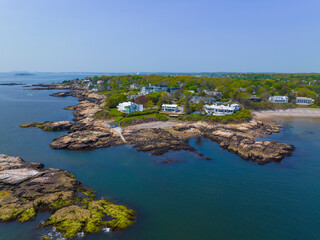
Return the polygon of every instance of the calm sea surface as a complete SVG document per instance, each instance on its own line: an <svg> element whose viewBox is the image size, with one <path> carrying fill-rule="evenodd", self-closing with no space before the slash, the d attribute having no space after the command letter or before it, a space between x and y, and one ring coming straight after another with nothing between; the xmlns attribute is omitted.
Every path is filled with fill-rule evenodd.
<svg viewBox="0 0 320 240"><path fill-rule="evenodd" d="M278 120L285 127L283 132L265 138L271 140L276 140L295 145L297 149L292 156L277 164L273 163L262 166L252 164L220 148L217 144L206 139L190 139L191 145L214 160L206 161L189 152L173 152L157 157L137 152L130 146L123 146L84 152L56 150L50 149L49 145L52 139L64 133L47 132L37 129L19 129L19 124L32 121L46 121L71 120L73 116L71 111L67 111L62 108L77 103L77 99L71 97L63 98L50 97L49 94L57 91L30 91L21 86L0 86L0 153L21 157L28 161L43 162L46 167L62 168L70 171L86 185L94 188L100 197L108 198L114 202L127 205L137 211L137 221L133 226L122 232L109 232L85 237L85 239L140 240L204 240L209 239L222 240L235 239L273 240L296 239L320 239L320 122L316 120ZM0 223L0 240L21 239L25 240L38 239L52 229L36 229L38 222L46 218L49 214L40 214L35 221L23 224L17 223ZM0 74L0 83L9 82L35 83L54 82L82 77L89 74L38 74L34 76L15 76L11 74ZM171 164L159 164L157 161L171 158L184 160L180 162Z"/></svg>

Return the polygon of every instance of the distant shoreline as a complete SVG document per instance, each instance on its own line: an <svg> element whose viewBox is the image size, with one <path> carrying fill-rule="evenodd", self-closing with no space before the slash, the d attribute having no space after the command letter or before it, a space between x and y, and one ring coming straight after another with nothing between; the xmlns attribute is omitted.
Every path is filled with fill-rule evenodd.
<svg viewBox="0 0 320 240"><path fill-rule="evenodd" d="M251 112L259 119L276 117L289 117L308 118L320 118L320 109L316 108L295 108L297 109L273 110L253 111Z"/></svg>
<svg viewBox="0 0 320 240"><path fill-rule="evenodd" d="M22 85L26 85L22 83L0 83L0 86L13 86Z"/></svg>

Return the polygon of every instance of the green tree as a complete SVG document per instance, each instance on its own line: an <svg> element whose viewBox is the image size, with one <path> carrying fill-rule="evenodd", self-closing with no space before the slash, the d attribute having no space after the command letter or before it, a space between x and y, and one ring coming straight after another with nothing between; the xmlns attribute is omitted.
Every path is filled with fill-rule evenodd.
<svg viewBox="0 0 320 240"><path fill-rule="evenodd" d="M196 111L201 112L203 111L203 107L205 104L204 100L202 98L199 102L199 103L196 104Z"/></svg>
<svg viewBox="0 0 320 240"><path fill-rule="evenodd" d="M172 95L173 98L177 100L181 98L183 94L183 90L181 88L180 90L176 90Z"/></svg>
<svg viewBox="0 0 320 240"><path fill-rule="evenodd" d="M146 96L156 105L157 103L158 105L158 101L159 102L162 95L161 96L161 92L154 92L156 93L151 93Z"/></svg>
<svg viewBox="0 0 320 240"><path fill-rule="evenodd" d="M313 91L306 88L298 88L296 92L296 95L300 97L304 97L315 98L317 95L317 93Z"/></svg>
<svg viewBox="0 0 320 240"><path fill-rule="evenodd" d="M320 107L320 97L319 95L316 99L315 97L315 103L314 101L315 105L316 105Z"/></svg>
<svg viewBox="0 0 320 240"><path fill-rule="evenodd" d="M191 95L187 95L189 96L186 96L184 104L184 111L186 114L190 114L192 111L192 107L190 103Z"/></svg>
<svg viewBox="0 0 320 240"><path fill-rule="evenodd" d="M262 92L264 93L260 94L260 96L264 101L268 101L270 96L272 95L268 92Z"/></svg>
<svg viewBox="0 0 320 240"><path fill-rule="evenodd" d="M163 91L160 99L161 103L161 105L164 103L170 103L170 95L169 97L168 93L164 92Z"/></svg>
<svg viewBox="0 0 320 240"><path fill-rule="evenodd" d="M109 97L108 98L106 104L107 107L112 108L116 108L119 103L124 102L128 99L127 98L124 94L115 94L117 95L113 95Z"/></svg>

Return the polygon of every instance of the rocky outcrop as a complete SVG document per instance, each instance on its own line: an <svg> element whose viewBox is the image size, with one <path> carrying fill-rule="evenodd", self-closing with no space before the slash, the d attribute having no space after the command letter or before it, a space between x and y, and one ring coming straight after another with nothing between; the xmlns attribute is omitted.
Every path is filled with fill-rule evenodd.
<svg viewBox="0 0 320 240"><path fill-rule="evenodd" d="M43 130L48 131L68 131L71 129L72 125L72 123L68 121L64 121L52 122L47 121L42 123L40 122L33 122L21 124L20 127L26 128L31 127L37 127Z"/></svg>
<svg viewBox="0 0 320 240"><path fill-rule="evenodd" d="M54 139L50 146L55 149L81 150L88 150L98 148L103 148L122 144L122 141L119 136L117 136L110 132L103 132L84 130L86 131L78 131L67 134Z"/></svg>
<svg viewBox="0 0 320 240"><path fill-rule="evenodd" d="M219 143L221 147L227 150L236 154L243 159L248 160L261 165L272 162L279 162L284 158L291 155L294 150L295 149L293 145L290 145L273 141L255 141L255 137L260 137L272 134L280 131L281 127L277 125L267 125L262 122L254 120L250 122L237 125L218 126L211 132L204 132L204 136L214 141Z"/></svg>
<svg viewBox="0 0 320 240"><path fill-rule="evenodd" d="M69 96L76 97L78 98L80 102L85 100L92 103L99 104L99 105L103 103L105 101L105 97L103 95L99 95L99 94L81 90L76 90L74 91L60 92L51 94L50 96L59 97L65 97Z"/></svg>
<svg viewBox="0 0 320 240"><path fill-rule="evenodd" d="M179 138L173 135L169 132L163 129L159 128L153 128L149 129L142 129L130 132L131 133L124 133L124 137L129 144L133 144L134 147L138 149L138 151L149 152L153 155L161 155L171 150L185 150L195 152L196 150L192 147L185 141L180 140Z"/></svg>
<svg viewBox="0 0 320 240"><path fill-rule="evenodd" d="M29 163L18 157L11 157L0 153L0 222L6 222L15 221L24 222L34 220L38 212L50 212L54 214L46 220L42 227L53 226L59 231L63 233L63 237L71 238L79 232L84 232L85 234L94 233L101 231L103 227L108 227L113 230L121 230L133 224L135 212L124 206L119 205L115 205L106 200L95 200L94 194L83 186L70 172L64 170L51 168L45 169L43 164L39 163ZM107 217L110 217L108 221L103 220Z"/></svg>
<svg viewBox="0 0 320 240"><path fill-rule="evenodd" d="M58 84L52 83L54 84L33 84L31 89L30 87L28 90L61 90L66 89L71 90L85 90L86 88L76 84Z"/></svg>
<svg viewBox="0 0 320 240"><path fill-rule="evenodd" d="M54 211L66 204L71 204L77 196L78 192L84 190L80 182L75 179L73 175L66 171L58 169L45 169L42 163L28 163L18 157L13 157L1 154L0 155L0 221L18 221L23 222L31 220L35 218L37 212L44 211Z"/></svg>

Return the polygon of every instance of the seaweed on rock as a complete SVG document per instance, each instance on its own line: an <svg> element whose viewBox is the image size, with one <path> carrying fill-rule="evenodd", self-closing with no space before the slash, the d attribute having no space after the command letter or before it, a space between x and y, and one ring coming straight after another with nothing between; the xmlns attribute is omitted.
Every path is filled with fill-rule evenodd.
<svg viewBox="0 0 320 240"><path fill-rule="evenodd" d="M127 207L113 204L106 200L95 200L95 195L93 190L85 187L69 172L64 170L51 168L45 169L43 164L26 162L22 159L18 157L11 157L6 155L0 154L0 222L6 222L17 221L21 223L34 220L38 212L48 212L52 213L45 223L38 227L54 226L65 238L70 238L81 232L86 234L99 232L104 227L108 227L114 230L121 230L133 224L135 212ZM105 221L106 216L112 219L109 221Z"/></svg>

